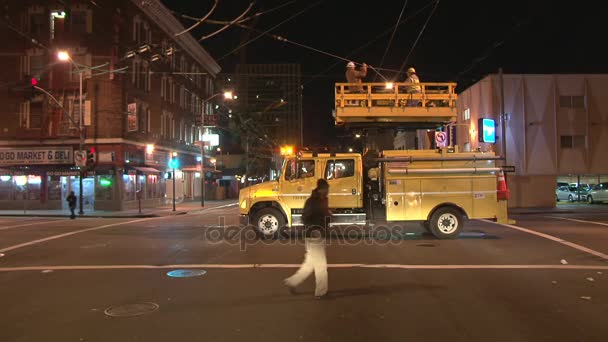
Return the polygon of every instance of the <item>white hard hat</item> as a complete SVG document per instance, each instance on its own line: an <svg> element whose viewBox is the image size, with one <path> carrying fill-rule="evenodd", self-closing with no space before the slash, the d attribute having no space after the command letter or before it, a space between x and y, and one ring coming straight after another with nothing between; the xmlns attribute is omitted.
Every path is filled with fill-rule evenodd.
<svg viewBox="0 0 608 342"><path fill-rule="evenodd" d="M416 73L415 69L412 67L411 67L406 71L409 73Z"/></svg>
<svg viewBox="0 0 608 342"><path fill-rule="evenodd" d="M348 62L346 66L348 68L354 68L355 66L356 65L352 62Z"/></svg>

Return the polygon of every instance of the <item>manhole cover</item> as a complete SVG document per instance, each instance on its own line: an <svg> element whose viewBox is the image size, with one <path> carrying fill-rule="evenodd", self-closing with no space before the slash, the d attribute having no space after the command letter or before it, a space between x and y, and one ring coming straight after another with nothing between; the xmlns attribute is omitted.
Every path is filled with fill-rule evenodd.
<svg viewBox="0 0 608 342"><path fill-rule="evenodd" d="M107 308L104 312L106 315L114 317L126 317L142 315L150 313L155 311L159 308L158 304L150 302L145 303L129 304L126 305L114 306Z"/></svg>
<svg viewBox="0 0 608 342"><path fill-rule="evenodd" d="M419 243L421 244L417 244L416 246L425 247L435 247L435 245L430 243Z"/></svg>
<svg viewBox="0 0 608 342"><path fill-rule="evenodd" d="M166 274L170 277L192 277L199 276L203 275L207 273L205 270L174 270L169 272Z"/></svg>

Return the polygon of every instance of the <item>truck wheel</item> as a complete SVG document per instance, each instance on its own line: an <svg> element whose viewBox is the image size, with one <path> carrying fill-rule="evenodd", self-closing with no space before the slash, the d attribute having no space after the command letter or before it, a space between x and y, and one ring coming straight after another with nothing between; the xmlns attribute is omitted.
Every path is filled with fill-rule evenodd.
<svg viewBox="0 0 608 342"><path fill-rule="evenodd" d="M463 225L462 215L457 209L450 207L444 207L436 210L431 217L430 222L430 231L437 239L454 239L458 237Z"/></svg>
<svg viewBox="0 0 608 342"><path fill-rule="evenodd" d="M261 237L273 237L277 235L280 229L286 225L286 221L284 217L280 211L274 208L263 208L255 214L253 223L257 234Z"/></svg>

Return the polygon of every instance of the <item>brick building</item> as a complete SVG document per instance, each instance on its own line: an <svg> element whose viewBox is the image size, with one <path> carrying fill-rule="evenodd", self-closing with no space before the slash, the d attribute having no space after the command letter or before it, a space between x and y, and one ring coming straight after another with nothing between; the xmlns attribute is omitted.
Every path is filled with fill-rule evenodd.
<svg viewBox="0 0 608 342"><path fill-rule="evenodd" d="M55 1L1 1L4 25L0 25L0 32L5 39L0 59L2 78L0 98L0 208L59 209L66 206L65 197L70 190L79 193L79 173L83 174L84 209L119 210L137 207L139 194L144 207L158 206L172 195L172 181L164 181L172 155L176 152L179 166L176 172L176 198L200 198L200 148L194 144L201 139L200 119L204 100L214 94L213 80L221 68L189 33L175 36L185 28L159 0ZM74 155L79 148L81 131L85 148L94 153L93 162L81 169L75 166ZM21 82L32 77L36 78L39 86L51 95L25 90ZM58 51L67 51L71 59L64 63L57 58ZM83 74L82 99L82 112L79 105L79 74ZM211 104L206 104L207 110L212 111Z"/></svg>

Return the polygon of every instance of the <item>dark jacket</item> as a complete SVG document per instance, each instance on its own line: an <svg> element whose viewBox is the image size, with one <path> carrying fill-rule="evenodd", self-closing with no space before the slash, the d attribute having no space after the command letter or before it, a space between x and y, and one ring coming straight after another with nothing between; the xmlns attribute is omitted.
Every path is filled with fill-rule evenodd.
<svg viewBox="0 0 608 342"><path fill-rule="evenodd" d="M76 207L76 203L77 199L75 195L71 194L67 196L66 200L68 203L70 208L74 208Z"/></svg>
<svg viewBox="0 0 608 342"><path fill-rule="evenodd" d="M328 198L319 194L316 189L312 191L311 196L306 200L303 211L302 218L306 231L307 236L312 236L314 232L319 232L321 236L325 236L331 213L328 207Z"/></svg>

